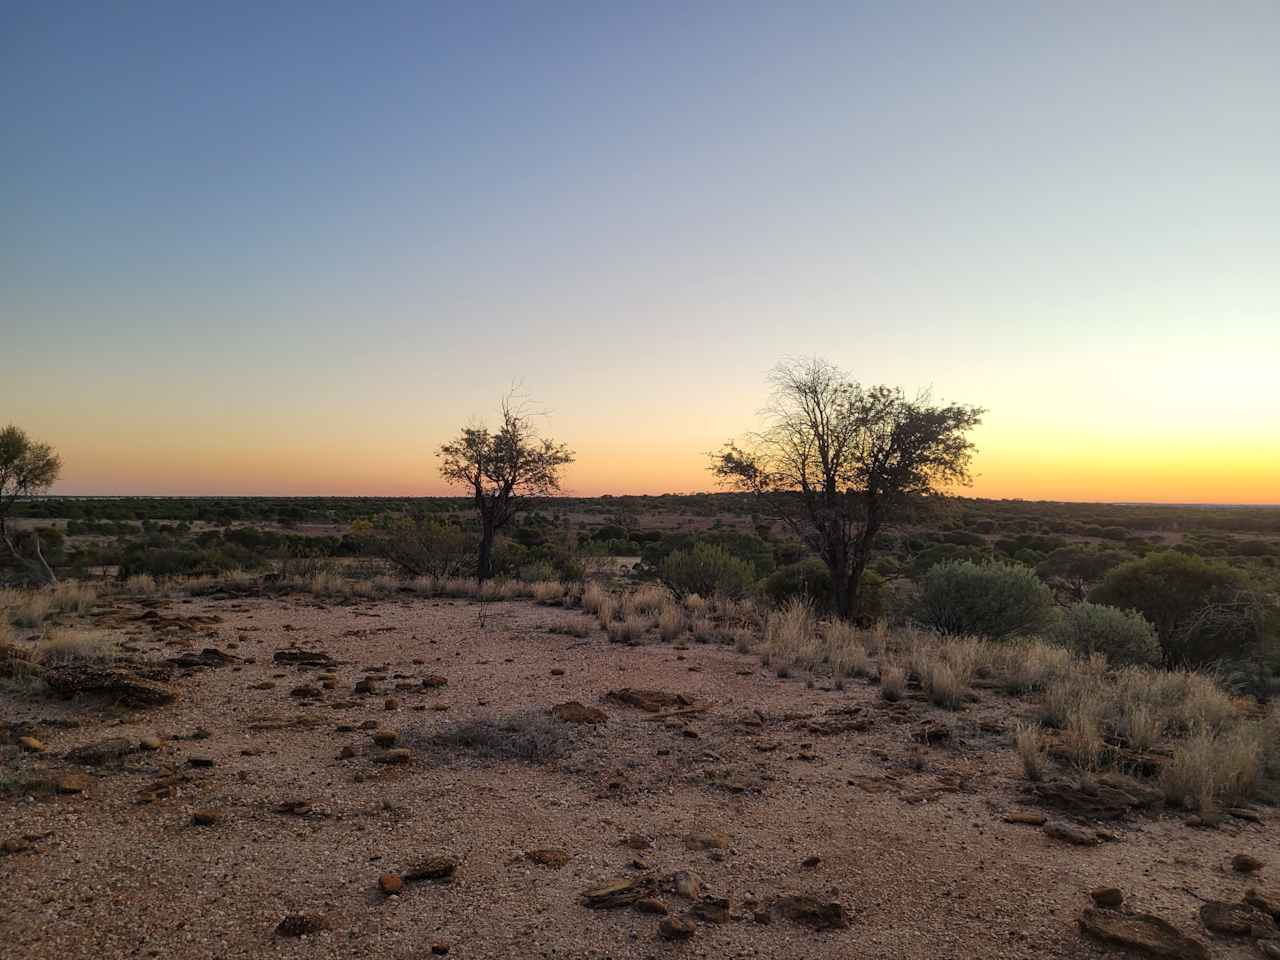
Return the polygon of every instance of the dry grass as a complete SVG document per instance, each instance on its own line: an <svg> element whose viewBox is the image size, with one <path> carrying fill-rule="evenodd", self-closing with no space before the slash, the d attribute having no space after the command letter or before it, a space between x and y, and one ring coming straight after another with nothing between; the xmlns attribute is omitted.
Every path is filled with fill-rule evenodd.
<svg viewBox="0 0 1280 960"><path fill-rule="evenodd" d="M125 579L122 588L124 593L131 596L153 596L158 592L159 586L155 578L148 574L138 574Z"/></svg>
<svg viewBox="0 0 1280 960"><path fill-rule="evenodd" d="M594 580L585 586L581 595L581 604L584 610L593 615L598 615L601 606L612 598L606 589Z"/></svg>
<svg viewBox="0 0 1280 960"><path fill-rule="evenodd" d="M1018 722L1014 728L1014 745L1022 764L1023 772L1026 779L1038 782L1044 778L1047 762L1043 731L1039 724L1024 722Z"/></svg>
<svg viewBox="0 0 1280 960"><path fill-rule="evenodd" d="M61 666L74 663L89 662L98 663L112 661L119 655L116 643L106 631L91 629L60 629L50 631L37 643L34 653L36 659L41 663L52 666Z"/></svg>
<svg viewBox="0 0 1280 960"><path fill-rule="evenodd" d="M690 594L685 597L684 602L685 609L693 616L696 617L702 614L707 610L708 604L707 600L697 594Z"/></svg>
<svg viewBox="0 0 1280 960"><path fill-rule="evenodd" d="M906 671L904 667L882 655L878 667L878 676L881 698L887 702L896 702L902 699L906 686Z"/></svg>
<svg viewBox="0 0 1280 960"><path fill-rule="evenodd" d="M688 625L684 611L679 605L671 604L661 611L657 619L657 627L662 640L666 642L672 642L681 636L685 631Z"/></svg>
<svg viewBox="0 0 1280 960"><path fill-rule="evenodd" d="M624 594L621 601L622 616L625 620L634 617L644 617L655 618L674 604L674 600L669 592L663 587L656 585L646 585Z"/></svg>
<svg viewBox="0 0 1280 960"><path fill-rule="evenodd" d="M59 583L53 590L50 598L53 611L83 615L89 613L96 601L98 596L97 588L91 584L73 581Z"/></svg>
<svg viewBox="0 0 1280 960"><path fill-rule="evenodd" d="M1205 728L1195 731L1174 746L1170 760L1161 770L1160 783L1167 800L1174 805L1193 808L1203 813L1212 813L1223 802L1228 803L1247 799L1256 787L1265 765L1264 731L1261 725L1241 725L1230 731L1224 731Z"/></svg>
<svg viewBox="0 0 1280 960"><path fill-rule="evenodd" d="M8 621L17 626L32 629L39 628L52 610L53 602L53 591L36 590L6 589L0 593L0 607L4 608Z"/></svg>
<svg viewBox="0 0 1280 960"><path fill-rule="evenodd" d="M538 603L548 605L559 604L564 601L566 593L565 587L561 582L553 580L546 580L533 583L530 588L533 600Z"/></svg>
<svg viewBox="0 0 1280 960"><path fill-rule="evenodd" d="M1039 640L1028 640L990 645L990 674L997 678L1006 692L1020 695L1039 690L1066 673L1072 667L1073 655L1066 648Z"/></svg>
<svg viewBox="0 0 1280 960"><path fill-rule="evenodd" d="M653 623L649 618L636 615L632 615L610 623L606 627L609 641L615 643L634 643L641 639Z"/></svg>
<svg viewBox="0 0 1280 960"><path fill-rule="evenodd" d="M1077 702L1069 712L1059 740L1063 752L1073 768L1083 773L1090 773L1098 769L1103 763L1107 748L1103 735L1098 702L1085 699Z"/></svg>
<svg viewBox="0 0 1280 960"><path fill-rule="evenodd" d="M570 725L541 712L530 712L492 719L485 718L458 723L424 736L411 730L404 740L412 747L421 747L434 761L445 763L465 759L487 762L517 761L531 763L548 763L566 756L577 744L575 733Z"/></svg>

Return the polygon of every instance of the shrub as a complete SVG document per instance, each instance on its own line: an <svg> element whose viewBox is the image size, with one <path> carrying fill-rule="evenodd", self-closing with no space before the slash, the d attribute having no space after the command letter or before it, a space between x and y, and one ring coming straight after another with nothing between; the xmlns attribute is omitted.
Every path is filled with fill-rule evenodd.
<svg viewBox="0 0 1280 960"><path fill-rule="evenodd" d="M794 598L806 601L816 610L825 612L831 609L832 592L830 572L824 562L816 558L810 558L778 568L764 580L763 592L775 606L781 607Z"/></svg>
<svg viewBox="0 0 1280 960"><path fill-rule="evenodd" d="M0 598L0 606L4 606L8 618L14 625L32 629L40 627L52 608L52 593L44 591L6 590Z"/></svg>
<svg viewBox="0 0 1280 960"><path fill-rule="evenodd" d="M537 603L546 604L558 604L563 601L565 594L565 589L563 584L557 580L543 580L532 584L531 589L533 598Z"/></svg>
<svg viewBox="0 0 1280 960"><path fill-rule="evenodd" d="M1014 745L1022 764L1024 776L1031 781L1039 781L1043 779L1047 761L1042 730L1039 724L1023 722L1019 721L1014 728Z"/></svg>
<svg viewBox="0 0 1280 960"><path fill-rule="evenodd" d="M457 724L423 738L413 731L405 739L412 746L422 743L438 762L448 762L462 756L485 762L518 761L533 763L545 763L565 757L576 745L574 733L569 724L543 713L528 712L497 719L482 718Z"/></svg>
<svg viewBox="0 0 1280 960"><path fill-rule="evenodd" d="M1054 599L1050 590L1031 570L1021 565L1000 563L976 564L969 561L938 563L925 576L920 598L918 616L922 623L944 633L982 635L997 639L1037 632L1051 620Z"/></svg>
<svg viewBox="0 0 1280 960"><path fill-rule="evenodd" d="M606 625L609 642L628 644L634 643L640 639L648 629L650 625L650 620L637 616L628 616L621 620L614 621Z"/></svg>
<svg viewBox="0 0 1280 960"><path fill-rule="evenodd" d="M754 580L754 570L751 563L733 557L724 547L699 542L690 550L675 551L663 560L659 568L660 579L679 597L694 593L704 596L740 597L748 592Z"/></svg>
<svg viewBox="0 0 1280 960"><path fill-rule="evenodd" d="M1259 729L1242 726L1226 732L1200 730L1176 744L1168 762L1162 767L1160 781L1167 800L1174 805L1192 807L1203 812L1213 812L1221 801L1238 801L1246 799L1253 790L1264 767L1264 749Z"/></svg>
<svg viewBox="0 0 1280 960"><path fill-rule="evenodd" d="M900 700L905 692L906 680L906 674L904 669L895 663L887 662L882 658L879 664L878 676L880 685L880 697L888 702L895 702Z"/></svg>
<svg viewBox="0 0 1280 960"><path fill-rule="evenodd" d="M1248 594L1243 573L1225 565L1175 551L1165 551L1120 565L1110 570L1089 597L1094 602L1139 612L1154 626L1162 647L1166 664L1202 665L1221 657L1238 653L1256 638L1249 633L1241 633L1222 623L1215 623L1214 628L1194 629L1198 616L1205 608L1239 603L1241 593Z"/></svg>
<svg viewBox="0 0 1280 960"><path fill-rule="evenodd" d="M597 614L602 604L609 599L609 592L598 583L593 581L587 584L583 590L581 602L583 609L590 614Z"/></svg>
<svg viewBox="0 0 1280 960"><path fill-rule="evenodd" d="M1067 607L1046 633L1049 638L1082 655L1101 653L1113 664L1155 664L1161 661L1162 651L1153 627L1137 610L1128 610L1082 601Z"/></svg>
<svg viewBox="0 0 1280 960"><path fill-rule="evenodd" d="M681 636L686 628L687 622L683 609L673 604L666 607L659 615L657 624L661 638L668 643Z"/></svg>

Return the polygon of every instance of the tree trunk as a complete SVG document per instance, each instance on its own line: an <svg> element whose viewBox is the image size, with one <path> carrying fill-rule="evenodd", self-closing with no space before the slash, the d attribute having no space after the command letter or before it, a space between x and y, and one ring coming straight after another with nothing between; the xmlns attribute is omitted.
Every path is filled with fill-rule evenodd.
<svg viewBox="0 0 1280 960"><path fill-rule="evenodd" d="M483 518L477 572L478 581L482 583L493 576L493 548L496 532L495 525L487 518Z"/></svg>
<svg viewBox="0 0 1280 960"><path fill-rule="evenodd" d="M842 558L837 561L828 560L827 563L831 578L832 590L832 602L835 614L841 619L848 620L851 610L851 587L847 563Z"/></svg>
<svg viewBox="0 0 1280 960"><path fill-rule="evenodd" d="M28 558L23 555L10 535L6 524L0 520L0 537L13 557L18 563L42 576L49 585L57 585L58 579L43 554L37 530L32 529L31 535L35 559Z"/></svg>

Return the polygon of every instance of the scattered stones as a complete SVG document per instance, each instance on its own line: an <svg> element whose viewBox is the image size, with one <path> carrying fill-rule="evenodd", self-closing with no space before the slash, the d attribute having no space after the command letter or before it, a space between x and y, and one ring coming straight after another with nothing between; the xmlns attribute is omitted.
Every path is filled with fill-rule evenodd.
<svg viewBox="0 0 1280 960"><path fill-rule="evenodd" d="M1264 893L1250 887L1246 892L1244 902L1253 907L1271 915L1276 920L1280 923L1280 895Z"/></svg>
<svg viewBox="0 0 1280 960"><path fill-rule="evenodd" d="M550 713L558 719L567 722L578 724L594 724L606 722L608 718L607 714L598 708L589 707L578 701L570 701L552 706Z"/></svg>
<svg viewBox="0 0 1280 960"><path fill-rule="evenodd" d="M322 692L319 688L309 685L303 685L293 688L290 692L290 696L299 699L318 699L322 697Z"/></svg>
<svg viewBox="0 0 1280 960"><path fill-rule="evenodd" d="M1148 914L1129 914L1087 907L1080 916L1078 922L1082 932L1103 942L1128 948L1152 957L1174 960L1209 960L1209 953L1202 944L1186 936L1164 920Z"/></svg>
<svg viewBox="0 0 1280 960"><path fill-rule="evenodd" d="M127 706L143 708L170 704L176 699L176 694L162 683L142 678L122 668L97 666L86 663L77 663L60 668L46 671L43 676L46 686L53 692L65 698L84 693L102 695Z"/></svg>
<svg viewBox="0 0 1280 960"><path fill-rule="evenodd" d="M402 878L405 883L413 883L425 881L448 882L453 878L459 865L458 861L444 856L432 856L420 862L412 868L404 872Z"/></svg>
<svg viewBox="0 0 1280 960"><path fill-rule="evenodd" d="M847 927L849 923L848 914L842 904L834 901L824 901L812 896L800 894L785 896L777 899L769 906L770 913L817 930L833 929Z"/></svg>
<svg viewBox="0 0 1280 960"><path fill-rule="evenodd" d="M1124 898L1122 891L1115 887L1099 887L1091 891L1090 895L1095 905L1102 908L1115 909L1122 905Z"/></svg>
<svg viewBox="0 0 1280 960"><path fill-rule="evenodd" d="M1099 842L1095 831L1088 830L1063 821L1050 821L1045 823L1042 829L1047 836L1075 845L1086 846L1093 846Z"/></svg>
<svg viewBox="0 0 1280 960"><path fill-rule="evenodd" d="M316 667L332 668L337 664L332 657L325 653L317 651L310 651L291 648L277 651L273 654L273 662L280 664L291 664Z"/></svg>
<svg viewBox="0 0 1280 960"><path fill-rule="evenodd" d="M525 859L539 865L557 869L566 865L570 858L569 854L564 850L556 848L546 848L527 851L524 855Z"/></svg>
<svg viewBox="0 0 1280 960"><path fill-rule="evenodd" d="M1210 901L1202 905L1199 912L1201 921L1205 928L1215 933L1231 936L1247 936L1258 939L1273 938L1280 934L1271 915L1246 904L1236 904L1220 901Z"/></svg>
<svg viewBox="0 0 1280 960"><path fill-rule="evenodd" d="M1235 855L1231 860L1232 867L1236 872L1250 874L1258 871L1264 866L1264 862L1248 854L1241 853Z"/></svg>
<svg viewBox="0 0 1280 960"><path fill-rule="evenodd" d="M1089 820L1107 820L1120 819L1139 811L1155 809L1163 803L1163 797L1158 790L1130 781L1100 777L1095 780L1078 782L1056 781L1028 785L1027 789L1032 798L1042 805L1059 810L1074 817Z"/></svg>
<svg viewBox="0 0 1280 960"><path fill-rule="evenodd" d="M391 874L384 874L379 878L378 885L382 893L388 896L398 895L404 889L404 882L399 875Z"/></svg>
<svg viewBox="0 0 1280 960"><path fill-rule="evenodd" d="M730 900L726 898L713 897L707 896L692 908L691 913L695 918L705 923L716 924L727 923L730 919Z"/></svg>
<svg viewBox="0 0 1280 960"><path fill-rule="evenodd" d="M322 915L310 914L291 914L286 916L280 921L275 929L275 935L283 937L298 937L315 934L329 928L328 919Z"/></svg>
<svg viewBox="0 0 1280 960"><path fill-rule="evenodd" d="M693 923L685 919L667 916L659 923L659 934L663 939L673 941L682 941L691 939L694 935L696 929Z"/></svg>

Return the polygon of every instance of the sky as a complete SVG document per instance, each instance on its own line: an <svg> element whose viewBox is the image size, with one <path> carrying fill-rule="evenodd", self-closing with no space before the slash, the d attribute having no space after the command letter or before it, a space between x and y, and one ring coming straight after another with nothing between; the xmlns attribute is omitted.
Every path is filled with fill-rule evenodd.
<svg viewBox="0 0 1280 960"><path fill-rule="evenodd" d="M467 422L487 417L515 383L547 413L543 429L577 452L564 487L577 495L713 490L706 454L757 425L769 369L783 357L824 356L864 383L885 383L984 408L971 495L1036 499L1280 503L1280 3L998 3L309 3L17 3L6 6L0 51L0 414L62 452L61 494L443 494L434 450Z"/></svg>

